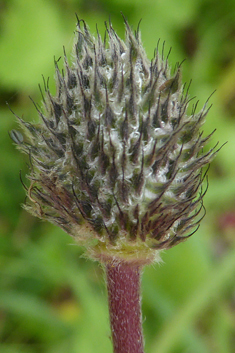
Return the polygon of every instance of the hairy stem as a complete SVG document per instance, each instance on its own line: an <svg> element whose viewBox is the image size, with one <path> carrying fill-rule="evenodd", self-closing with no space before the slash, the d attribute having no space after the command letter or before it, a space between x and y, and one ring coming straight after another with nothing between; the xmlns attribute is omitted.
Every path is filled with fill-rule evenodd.
<svg viewBox="0 0 235 353"><path fill-rule="evenodd" d="M143 343L142 320L140 290L140 285L141 267L138 265L122 261L116 264L106 264L107 285L109 305L110 320L114 353L144 353Z"/></svg>

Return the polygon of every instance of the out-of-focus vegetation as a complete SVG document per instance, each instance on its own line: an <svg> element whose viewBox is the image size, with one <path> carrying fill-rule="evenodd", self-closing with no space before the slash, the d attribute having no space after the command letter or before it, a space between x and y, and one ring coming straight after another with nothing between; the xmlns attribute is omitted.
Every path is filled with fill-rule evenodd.
<svg viewBox="0 0 235 353"><path fill-rule="evenodd" d="M50 87L54 93L54 73L53 56L57 59L63 54L63 44L68 54L71 50L76 21L75 12L87 22L92 32L96 33L96 22L101 33L104 33L104 21L111 18L114 27L120 36L125 36L121 10L135 29L141 17L142 39L150 60L159 38L166 41L165 48L166 53L172 47L169 61L174 65L186 58L183 67L183 80L189 82L192 77L190 95L199 97L199 109L213 91L217 89L210 101L213 105L204 128L206 134L217 128L211 143L212 147L216 141L228 142L213 162L209 171L209 190L205 198L207 213L198 232L189 240L163 254L163 264L146 268L143 277L143 307L146 353L233 353L235 344L235 113L235 0L147 0L143 1L137 0L0 0L0 128L1 134L0 175L0 353L107 353L112 351L110 337L105 287L102 268L96 264L81 257L83 250L75 245L70 237L57 228L33 218L21 208L25 196L19 177L19 169L24 177L27 172L27 158L16 151L7 133L18 125L5 102L19 115L29 120L37 119L36 111L28 96L40 103L38 83L42 83L42 74L50 79Z"/></svg>

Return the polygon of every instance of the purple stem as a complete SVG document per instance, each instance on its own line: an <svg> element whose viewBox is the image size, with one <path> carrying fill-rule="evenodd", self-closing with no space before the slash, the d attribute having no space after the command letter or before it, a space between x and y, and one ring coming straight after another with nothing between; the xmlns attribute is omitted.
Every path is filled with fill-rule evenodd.
<svg viewBox="0 0 235 353"><path fill-rule="evenodd" d="M106 264L107 285L108 293L109 306L110 320L114 353L144 353L143 343L142 322L140 291L140 285L141 267L138 265L129 263L124 261L116 264Z"/></svg>

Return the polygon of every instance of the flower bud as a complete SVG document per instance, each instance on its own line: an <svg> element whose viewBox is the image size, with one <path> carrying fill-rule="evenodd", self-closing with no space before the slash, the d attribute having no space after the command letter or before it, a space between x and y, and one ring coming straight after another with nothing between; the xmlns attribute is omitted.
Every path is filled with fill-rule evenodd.
<svg viewBox="0 0 235 353"><path fill-rule="evenodd" d="M204 138L200 130L209 109L206 103L200 112L196 112L196 106L189 115L187 109L189 101L188 93L181 81L181 65L177 65L175 73L172 74L167 62L157 48L153 59L149 62L141 42L139 30L133 32L125 19L126 37L123 42L115 32L111 24L106 25L106 38L103 42L99 33L93 38L84 20L78 20L73 56L73 62L70 66L64 53L64 69L61 73L55 61L57 90L56 96L52 96L46 83L42 110L35 105L41 120L40 124L26 122L20 119L20 123L23 128L23 135L14 130L10 133L19 149L29 155L31 169L28 177L30 181L25 208L35 215L58 225L81 244L86 246L91 257L104 261L113 258L146 263L156 260L160 250L170 248L185 240L197 229L204 210L202 200L205 193L202 189L202 184L205 178L202 168L210 163L216 152L216 147L204 153L204 148L212 134Z"/></svg>

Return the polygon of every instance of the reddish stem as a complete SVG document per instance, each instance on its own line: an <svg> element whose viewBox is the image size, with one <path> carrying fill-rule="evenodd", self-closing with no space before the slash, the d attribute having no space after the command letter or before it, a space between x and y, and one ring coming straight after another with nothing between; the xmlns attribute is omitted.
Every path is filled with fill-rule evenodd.
<svg viewBox="0 0 235 353"><path fill-rule="evenodd" d="M107 283L109 306L110 320L114 353L144 353L143 343L142 324L141 304L140 293L140 285L141 267L127 262L121 262L117 264L106 264Z"/></svg>

